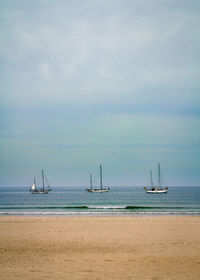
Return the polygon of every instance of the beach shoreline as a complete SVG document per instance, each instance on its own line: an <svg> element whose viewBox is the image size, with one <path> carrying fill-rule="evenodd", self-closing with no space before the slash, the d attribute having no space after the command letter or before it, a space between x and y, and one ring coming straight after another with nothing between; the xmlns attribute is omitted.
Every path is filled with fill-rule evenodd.
<svg viewBox="0 0 200 280"><path fill-rule="evenodd" d="M36 216L0 216L0 259L1 279L42 279L46 278L53 279L127 279L199 279L200 263L200 216L114 216L110 217L100 216L69 216L55 217L44 216L40 217Z"/></svg>

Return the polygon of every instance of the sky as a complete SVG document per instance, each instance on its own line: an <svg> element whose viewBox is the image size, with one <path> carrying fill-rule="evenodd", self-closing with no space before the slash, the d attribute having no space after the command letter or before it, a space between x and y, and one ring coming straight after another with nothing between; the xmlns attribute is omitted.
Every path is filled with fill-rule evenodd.
<svg viewBox="0 0 200 280"><path fill-rule="evenodd" d="M162 177L168 186L200 186L200 9L200 0L73 0L19 0L1 0L0 5L0 120L0 186L31 186L34 176L40 180L40 173L43 168L51 184L55 186L89 186L89 173L92 172L94 184L99 185L99 164L103 165L103 183L110 186L144 186L150 182L149 171L153 172L154 181L157 182L157 165L160 161Z"/></svg>

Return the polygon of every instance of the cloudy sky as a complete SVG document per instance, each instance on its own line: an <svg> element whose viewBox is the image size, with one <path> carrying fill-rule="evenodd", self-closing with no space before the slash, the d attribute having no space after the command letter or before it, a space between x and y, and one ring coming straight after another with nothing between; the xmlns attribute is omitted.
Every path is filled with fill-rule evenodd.
<svg viewBox="0 0 200 280"><path fill-rule="evenodd" d="M99 177L99 164L103 164L104 182L109 185L146 185L149 181L149 171L152 170L156 182L156 163L160 162L163 176L167 185L200 185L200 51L200 0L194 0L60 0L9 0L0 2L0 90L1 98L0 139L1 143L0 164L0 186L30 186L34 176L38 177L42 168L46 171L47 177L52 184L70 186L89 184L89 172L93 173L94 183L98 184Z"/></svg>

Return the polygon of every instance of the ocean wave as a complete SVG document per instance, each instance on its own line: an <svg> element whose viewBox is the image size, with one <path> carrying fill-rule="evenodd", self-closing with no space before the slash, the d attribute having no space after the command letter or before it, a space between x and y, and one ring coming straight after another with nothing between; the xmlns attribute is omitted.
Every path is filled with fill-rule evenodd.
<svg viewBox="0 0 200 280"><path fill-rule="evenodd" d="M127 211L113 212L104 212L88 211L90 212L84 211L9 211L3 212L5 211L0 211L0 216L168 216L168 215L172 216L185 215L194 216L198 216L200 215L200 211L181 211L183 212L177 211L147 211L131 212Z"/></svg>
<svg viewBox="0 0 200 280"><path fill-rule="evenodd" d="M0 210L19 210L23 211L24 210L73 210L71 209L78 210L110 210L152 210L196 210L200 210L200 208L198 207L192 207L172 206L147 206L127 205L81 205L61 206L53 206L49 205L45 206L33 206L35 205L27 206L23 206L19 205L21 206L2 206L1 205Z"/></svg>

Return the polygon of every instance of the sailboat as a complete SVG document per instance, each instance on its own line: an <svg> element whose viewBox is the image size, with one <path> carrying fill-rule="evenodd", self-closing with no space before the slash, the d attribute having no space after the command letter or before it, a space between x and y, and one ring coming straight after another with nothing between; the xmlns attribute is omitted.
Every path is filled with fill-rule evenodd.
<svg viewBox="0 0 200 280"><path fill-rule="evenodd" d="M101 193L106 192L107 192L111 189L109 188L103 188L102 185L102 167L100 164L100 188L93 188L92 183L92 174L90 174L90 188L86 188L86 191L94 193L95 192Z"/></svg>
<svg viewBox="0 0 200 280"><path fill-rule="evenodd" d="M158 185L156 186L154 186L152 176L152 172L150 171L151 184L151 188L149 189L145 187L146 191L146 193L154 193L156 194L167 193L168 189L168 187L164 186L163 187L161 183L160 168L160 163L158 163Z"/></svg>
<svg viewBox="0 0 200 280"><path fill-rule="evenodd" d="M50 190L51 192L51 189L50 184L49 184L47 179L45 175L44 176L44 172L43 170L41 171L42 175L42 188L37 188L36 183L36 181L34 177L34 182L30 190L31 193L34 194L47 194ZM45 188L45 180L47 184L47 188Z"/></svg>

